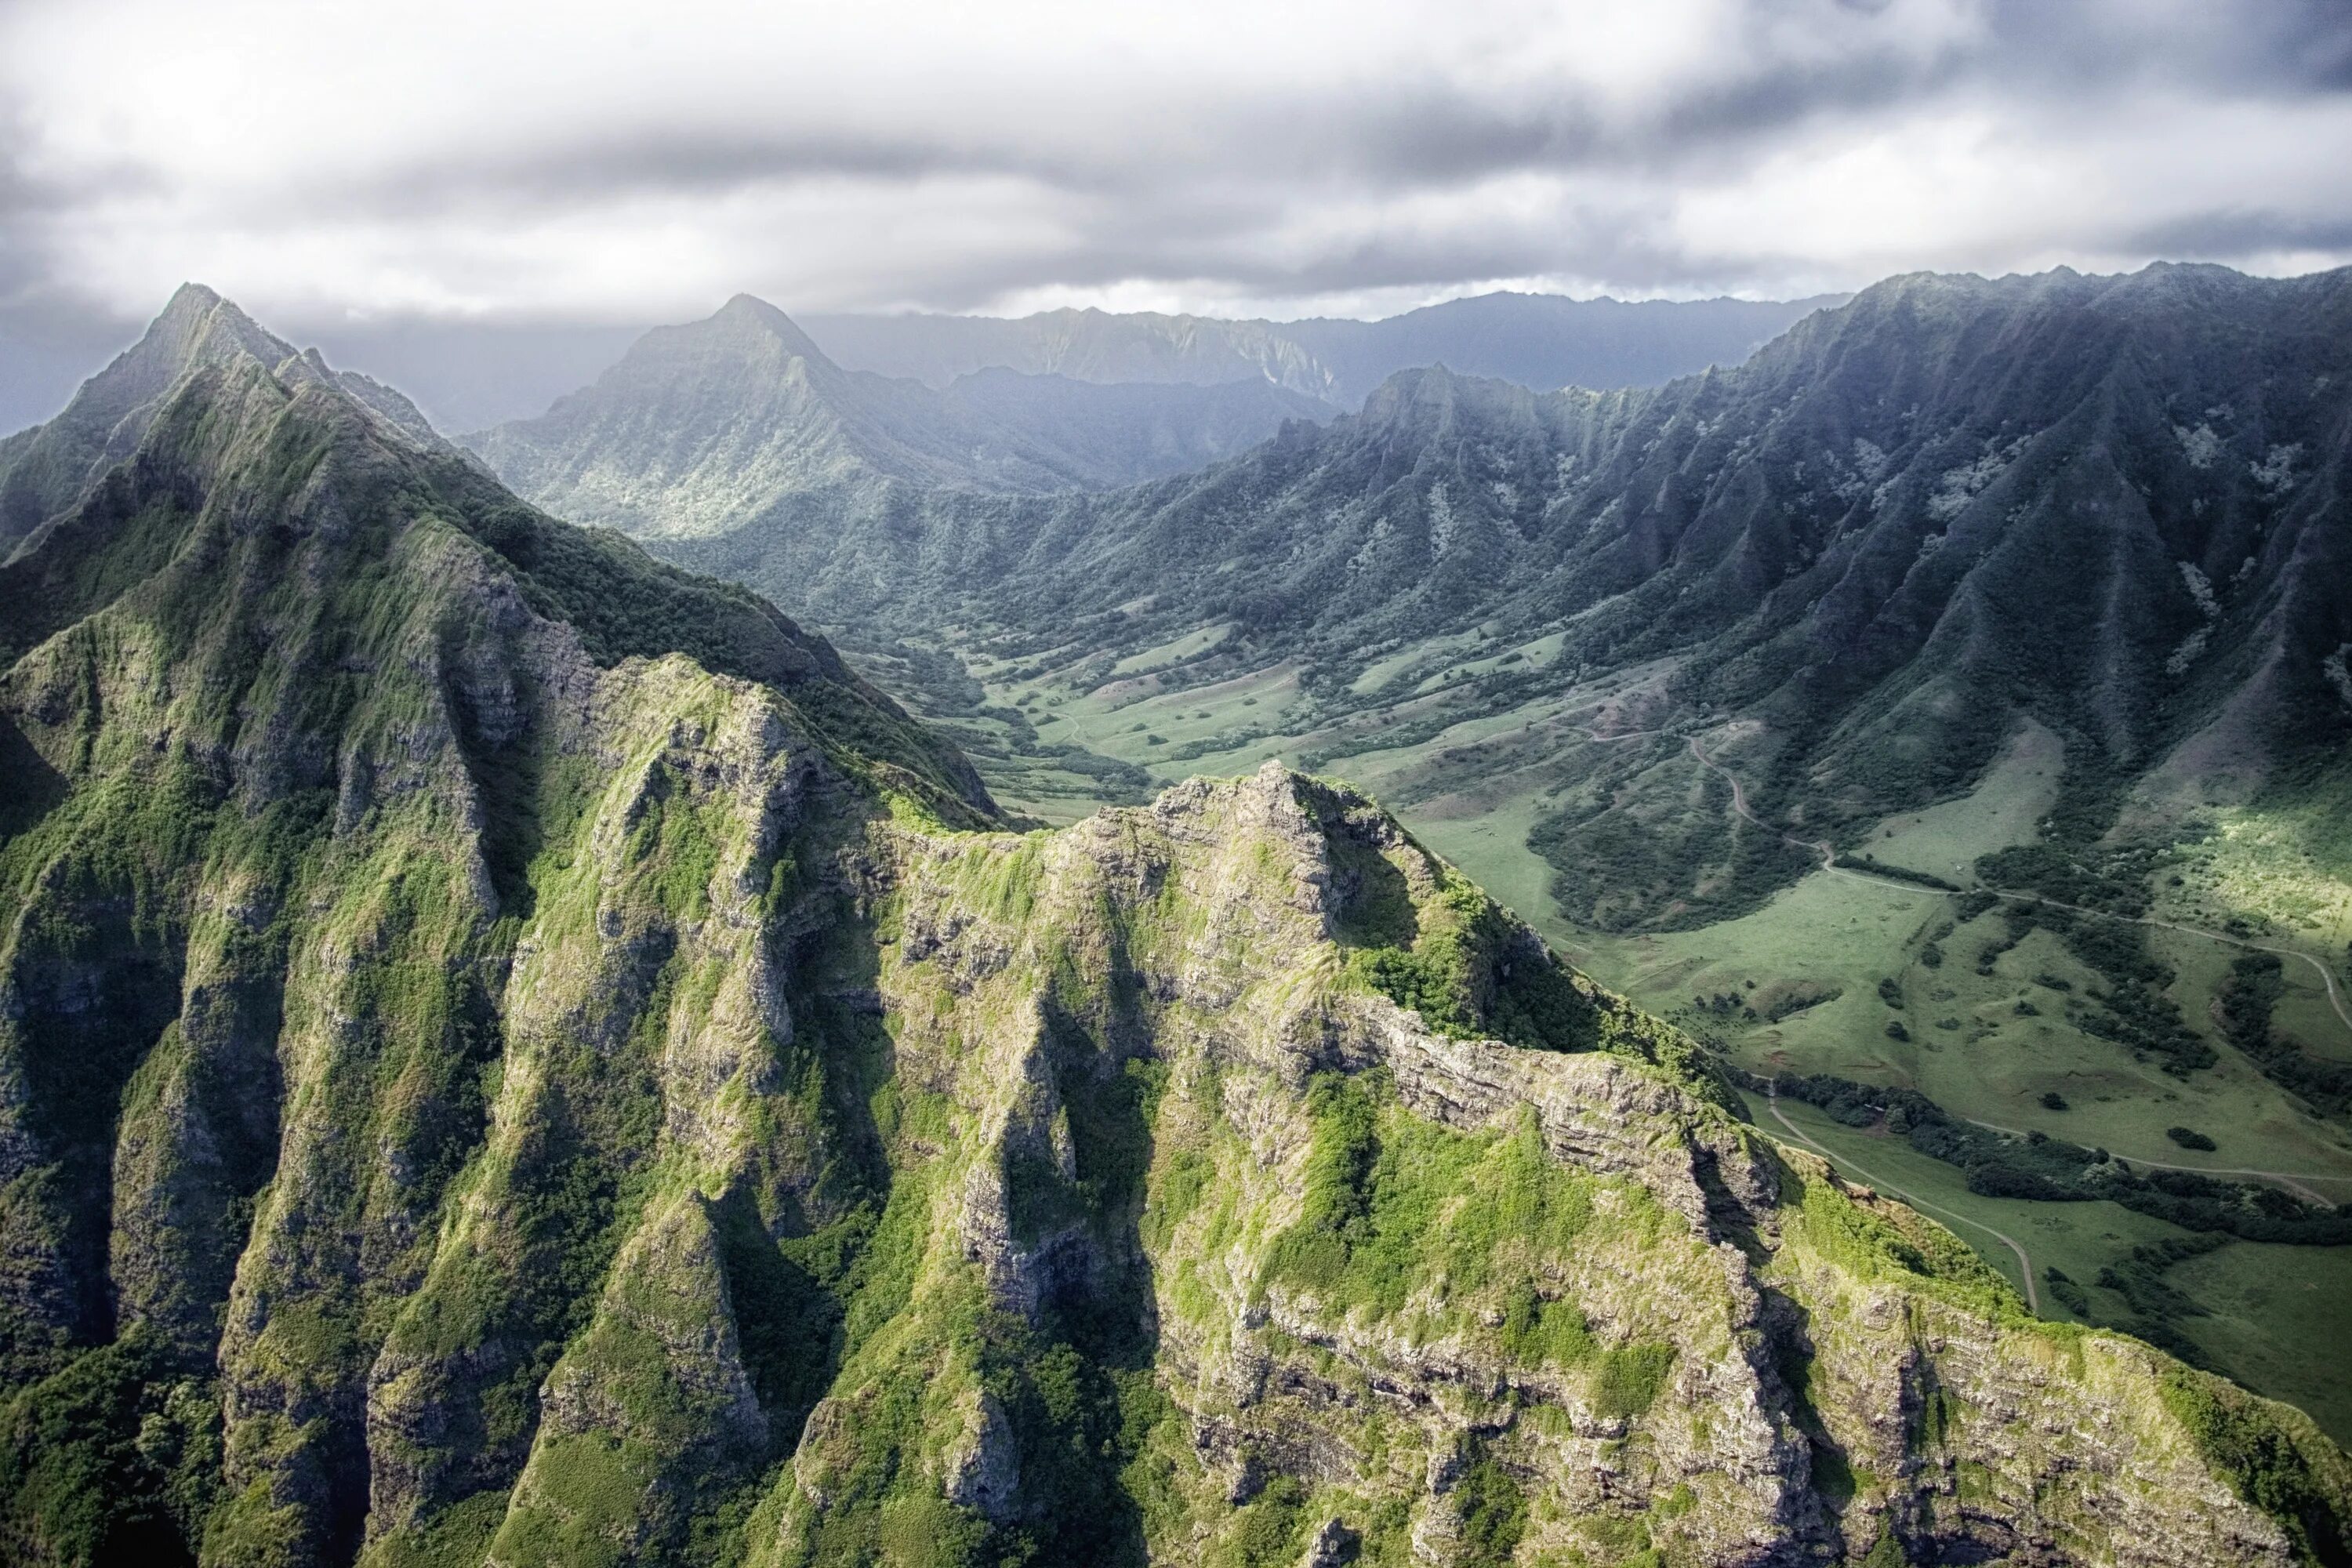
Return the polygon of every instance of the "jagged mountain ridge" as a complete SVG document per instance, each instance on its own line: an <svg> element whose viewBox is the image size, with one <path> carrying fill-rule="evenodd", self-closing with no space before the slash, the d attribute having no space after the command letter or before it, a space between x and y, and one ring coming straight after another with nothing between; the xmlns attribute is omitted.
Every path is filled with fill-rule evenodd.
<svg viewBox="0 0 2352 1568"><path fill-rule="evenodd" d="M740 295L706 321L650 331L592 387L561 400L547 415L466 437L509 484L572 516L648 533L701 533L802 495L821 495L830 506L888 506L899 493L939 489L1011 493L1108 488L1198 467L1246 448L1290 420L1327 417L1328 406L1258 379L1207 386L1141 384L1106 386L994 370L963 377L940 393L917 383L840 369L780 310Z"/></svg>
<svg viewBox="0 0 2352 1568"><path fill-rule="evenodd" d="M1097 382L1148 381L1215 382L1254 376L1351 410L1396 371L1438 364L1541 389L1652 385L1719 363L1736 363L1810 311L1843 302L1843 295L1790 301L1705 300L1631 302L1499 292L1423 308L1376 321L1322 318L1276 321L1066 309L1014 319L930 315L809 317L803 324L841 363L944 386L959 375L992 366Z"/></svg>
<svg viewBox="0 0 2352 1568"><path fill-rule="evenodd" d="M1437 363L1538 386L1653 384L1716 363L1735 363L1808 310L1842 302L1843 295L1782 303L1728 300L1633 303L1507 294L1413 312L1384 321L1245 322L1135 313L1049 312L1016 321L954 316L798 315L824 352L845 368L920 380L940 391L960 376L996 368L1106 384L1138 381L1204 384L1265 379L1318 400L1354 407L1376 383L1400 367ZM316 322L310 335L336 363L362 364L403 388L445 432L474 430L542 415L556 398L593 380L646 331L646 324L398 318ZM108 324L74 322L63 339L0 325L0 431L47 416L112 347ZM1306 331L1313 342L1286 349L1252 341L1255 336Z"/></svg>
<svg viewBox="0 0 2352 1568"><path fill-rule="evenodd" d="M1950 1236L1738 1123L1687 1040L1588 983L1362 797L1272 767L1050 834L1001 833L961 763L765 605L530 511L454 455L421 447L343 389L244 354L188 364L123 459L0 571L11 616L0 689L0 1537L16 1561L411 1563L1296 1561L1492 1563L1549 1551L1760 1563L1903 1559L2283 1563L2341 1552L2352 1476L2310 1424L2124 1338L2039 1323Z"/></svg>
<svg viewBox="0 0 2352 1568"><path fill-rule="evenodd" d="M0 558L47 518L65 508L99 475L133 452L163 398L191 367L251 357L290 377L314 378L331 384L362 403L407 438L428 445L438 441L427 421L403 395L359 373L332 371L314 351L299 351L264 330L210 289L194 284L182 287L142 339L86 384L56 418L0 439Z"/></svg>

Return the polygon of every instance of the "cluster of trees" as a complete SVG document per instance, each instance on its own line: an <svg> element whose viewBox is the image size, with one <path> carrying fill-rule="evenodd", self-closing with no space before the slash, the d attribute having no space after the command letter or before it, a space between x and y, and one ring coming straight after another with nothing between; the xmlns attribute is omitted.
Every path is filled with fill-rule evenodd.
<svg viewBox="0 0 2352 1568"><path fill-rule="evenodd" d="M1834 863L1840 867L1948 892L1958 892L1962 889L1955 883L1932 874L1881 861L1867 852L1840 854Z"/></svg>
<svg viewBox="0 0 2352 1568"><path fill-rule="evenodd" d="M2272 1027L2272 1011L2284 991L2283 962L2278 954L2264 952L2247 954L2233 962L2231 980L2218 997L2223 1032L2267 1077L2324 1115L2343 1116L2352 1112L2352 1064L2315 1058Z"/></svg>
<svg viewBox="0 0 2352 1568"><path fill-rule="evenodd" d="M2124 1318L2108 1325L2125 1330L2193 1365L2210 1368L2211 1360L2180 1326L2181 1320L2208 1316L2206 1309L2165 1277L2174 1266L2222 1247L2227 1238L2221 1234L2202 1233L2137 1245L2115 1263L2102 1267L2094 1283L2121 1297L2128 1310ZM2096 1310L2083 1286L2053 1265L2044 1269L2051 1294L2077 1317L2095 1321Z"/></svg>
<svg viewBox="0 0 2352 1568"><path fill-rule="evenodd" d="M1729 785L1710 773L1692 806L1663 805L1653 822L1619 808L1613 796L1604 791L1591 802L1539 819L1527 837L1528 847L1552 867L1551 895L1570 921L1605 931L1694 929L1748 911L1813 863L1810 850L1731 815Z"/></svg>
<svg viewBox="0 0 2352 1568"><path fill-rule="evenodd" d="M2096 1005L2074 1015L2074 1022L2086 1033L2118 1043L2138 1055L2157 1058L2166 1071L2180 1078L2219 1060L2210 1045L2187 1023L2178 1004L2163 993L2176 974L2148 950L2143 927L2051 904L2013 898L2005 904L2003 936L1980 947L1976 966L1979 974L1991 974L1994 962L2038 926L2057 935L2071 953L2106 981L2105 990L2090 994ZM2001 900L1997 894L1980 890L1961 897L1955 911L1959 921L1973 920ZM2019 851L2011 850L1979 859L1979 869L1990 878L2017 868ZM2045 858L2036 853L2030 864L2063 867L2073 864L2053 850ZM1932 968L1942 962L1943 952L1932 941L1920 961ZM2071 983L2043 974L2038 981L2054 990L2072 992ZM2068 872L2053 879L2069 891L2080 891ZM2103 894L2106 903L2129 904L2120 894ZM1948 926L1938 929L1937 941L1951 932Z"/></svg>
<svg viewBox="0 0 2352 1568"><path fill-rule="evenodd" d="M1874 1086L1825 1074L1772 1076L1743 1075L1744 1087L1811 1103L1847 1126L1885 1124L1918 1151L1964 1170L1969 1189L1982 1195L2058 1201L2106 1200L2194 1231L2219 1233L2249 1240L2308 1245L2352 1244L2352 1215L2314 1205L2281 1190L2182 1171L2135 1170L2105 1151L2037 1134L2016 1138L1958 1119L1916 1090Z"/></svg>

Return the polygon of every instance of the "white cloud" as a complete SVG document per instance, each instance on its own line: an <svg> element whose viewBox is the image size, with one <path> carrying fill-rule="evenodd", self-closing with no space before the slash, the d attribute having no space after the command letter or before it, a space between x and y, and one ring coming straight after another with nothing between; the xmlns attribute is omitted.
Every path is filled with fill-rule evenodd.
<svg viewBox="0 0 2352 1568"><path fill-rule="evenodd" d="M2352 101L2342 89L2345 26L2319 5L2103 0L2050 8L2011 0L1654 0L1643 4L1211 1L1161 9L1071 4L509 5L22 0L0 16L0 287L67 289L125 315L148 311L181 279L200 276L269 316L298 321L348 312L644 320L696 313L744 288L795 309L1083 303L1286 314L1394 310L1503 280L1581 292L1790 294L1856 286L1892 269L2130 266L2167 252L2288 270L2352 255Z"/></svg>

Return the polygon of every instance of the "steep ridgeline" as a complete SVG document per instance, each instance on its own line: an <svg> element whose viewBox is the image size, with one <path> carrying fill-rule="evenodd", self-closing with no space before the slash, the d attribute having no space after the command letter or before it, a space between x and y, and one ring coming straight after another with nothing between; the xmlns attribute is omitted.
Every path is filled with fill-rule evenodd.
<svg viewBox="0 0 2352 1568"><path fill-rule="evenodd" d="M314 351L306 354L265 331L207 288L187 284L177 292L141 341L86 384L58 417L0 440L0 560L45 519L66 507L96 476L132 454L164 398L190 367L257 359L289 380L316 380L336 386L415 441L433 445L433 431L422 415L398 392L357 373L331 371Z"/></svg>
<svg viewBox="0 0 2352 1568"><path fill-rule="evenodd" d="M1213 626L1231 633L1169 679L1202 684L1291 661L1305 698L1280 731L1309 755L1398 742L1616 672L1649 671L1640 728L1738 715L1760 721L1718 736L1763 808L1816 836L1944 795L1979 772L2024 713L2064 737L2073 784L2087 791L2139 774L2200 732L2252 772L2352 755L2352 550L2344 463L2352 445L2352 271L2273 281L2211 268L2158 267L2126 278L1899 278L1805 320L1744 365L1643 392L1538 394L1432 369L1394 377L1353 417L1287 432L1234 463L1112 496L1027 502L940 497L919 516L750 520L732 536L677 546L678 558L762 587L820 623L999 629L986 651L1085 684L1117 659ZM1750 835L1757 868L1685 858L1627 811L1618 782L1683 748L1674 735L1566 763L1568 827L1629 843L1628 862L1665 866L1656 885L1610 905L1612 923L1716 916L1703 885L1758 896L1805 856ZM1581 732L1570 722L1531 731L1528 745L1557 747ZM1493 764L1527 765L1523 746L1488 751Z"/></svg>
<svg viewBox="0 0 2352 1568"><path fill-rule="evenodd" d="M564 514L645 533L698 533L769 512L786 498L821 497L824 506L887 511L904 494L930 489L1023 492L1107 488L1204 466L1249 447L1293 420L1328 417L1328 406L1257 378L1213 385L1103 385L999 371L963 377L943 391L835 365L780 310L740 295L710 319L650 331L593 386L561 400L547 415L466 437L509 485Z"/></svg>
<svg viewBox="0 0 2352 1568"><path fill-rule="evenodd" d="M1737 1121L1687 1039L1591 984L1360 796L1271 767L1048 834L1003 833L962 764L763 604L542 517L327 381L245 354L187 363L132 451L0 572L7 644L0 689L0 1552L17 1563L460 1564L1519 1562L2283 1563L2344 1561L2352 1470L2306 1421L2121 1336L2039 1322L1951 1236Z"/></svg>
<svg viewBox="0 0 2352 1568"><path fill-rule="evenodd" d="M1351 409L1396 371L1438 364L1538 388L1653 385L1717 364L1735 364L1811 310L1843 302L1842 296L1791 301L1625 301L1496 292L1427 307L1380 321L1315 318L1284 322L1065 309L1016 319L929 315L812 317L803 324L844 364L945 386L955 377L993 365L1093 382L1219 382L1255 377Z"/></svg>
<svg viewBox="0 0 2352 1568"><path fill-rule="evenodd" d="M370 1453L389 1454L399 1400L367 1381L399 1334L467 1343L486 1403L436 1413L433 1381L408 1385L459 1447L528 1446L538 1385L617 1241L614 1219L655 1139L653 1059L702 1047L704 1017L751 1005L759 911L790 889L792 846L883 805L948 822L992 819L969 767L751 595L662 568L618 536L574 531L521 505L466 458L401 426L216 300L192 291L75 406L142 406L137 445L0 566L0 1556L11 1562L170 1561L170 1544L218 1526L217 1561L310 1563L348 1555L368 1510ZM694 1095L695 1114L726 1120L727 1105ZM184 332L192 299L210 325Z"/></svg>

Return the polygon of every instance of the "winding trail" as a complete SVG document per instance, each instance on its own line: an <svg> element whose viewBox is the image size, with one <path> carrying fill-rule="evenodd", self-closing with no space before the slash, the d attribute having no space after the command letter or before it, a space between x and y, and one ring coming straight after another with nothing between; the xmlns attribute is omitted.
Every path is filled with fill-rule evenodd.
<svg viewBox="0 0 2352 1568"><path fill-rule="evenodd" d="M2038 904L2121 922L2159 928L2229 945L2302 960L2320 974L2330 1004L2348 1032L2352 1034L2352 1008L2348 1008L2332 971L2316 957L2296 949L2271 945L2196 927L2150 917L2131 917L2052 899L2034 892L1982 888L2000 898ZM1914 893L1934 893L1939 890L1837 866L1834 848L1829 842L1799 838L1761 819L1748 807L1741 781L1731 771L1706 755L1696 736L1685 737L1693 759L1729 783L1734 814L1761 829L1777 834L1783 841L1810 849L1820 856L1822 871ZM2328 1208L2339 1205L2301 1183L2307 1181L2348 1181L2352 1175L2183 1165L2118 1154L2114 1157L2127 1163L2212 1175L2242 1175L2265 1179ZM2014 1136L2027 1136L2017 1130L1979 1121L1974 1124ZM1774 1116L1789 1126L1775 1106ZM2009 1241L2022 1259L2023 1251Z"/></svg>
<svg viewBox="0 0 2352 1568"><path fill-rule="evenodd" d="M2330 1005L2348 1032L2352 1034L2352 1008L2348 1008L2334 973L2315 956L2296 949L2272 945L2200 928L2148 917L2126 917L2095 909L2074 905L2031 892L2017 892L1997 889L1985 889L2004 898L2029 901L2118 921L2167 930L2242 948L2299 960L2310 965L2320 975Z"/></svg>
<svg viewBox="0 0 2352 1568"><path fill-rule="evenodd" d="M1768 1106L1773 1117L1800 1142L1868 1182L1874 1189L1885 1192L1913 1206L1993 1236L2014 1254L2020 1265L2025 1297L2030 1310L2039 1316L2038 1292L2029 1255L2018 1241L1997 1229L1923 1199L1862 1168L1848 1157L1835 1152L1796 1127L1780 1110L1775 1091L1768 1095Z"/></svg>

